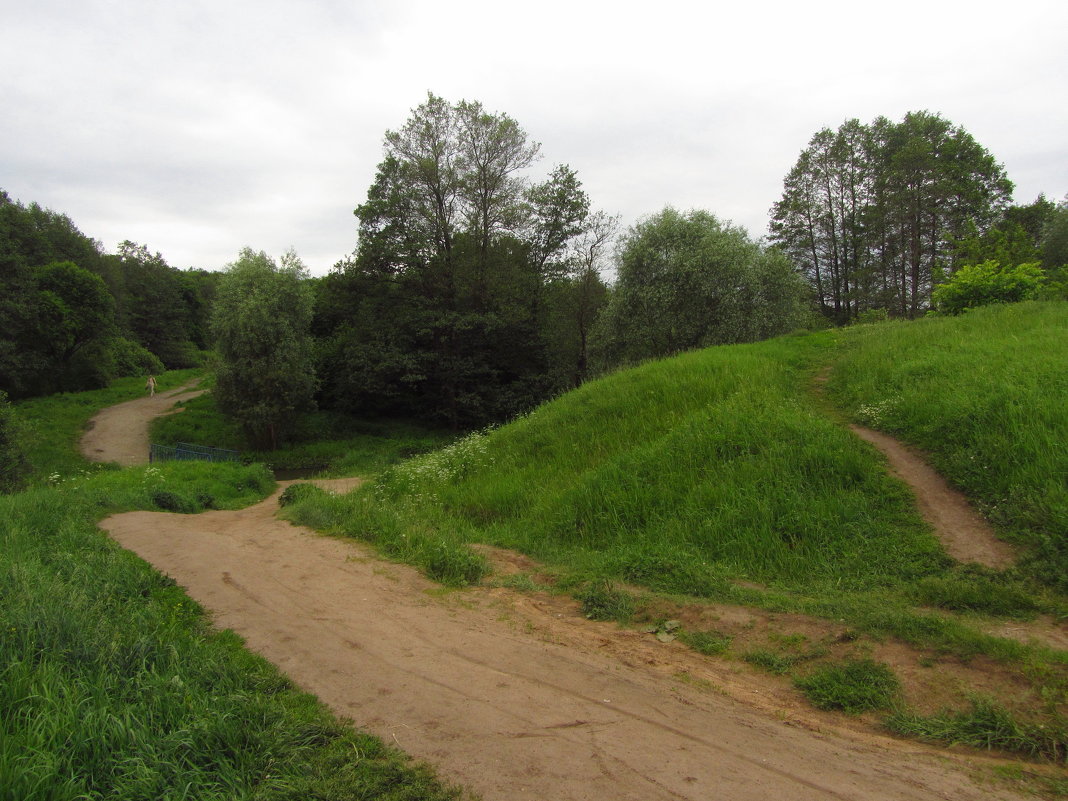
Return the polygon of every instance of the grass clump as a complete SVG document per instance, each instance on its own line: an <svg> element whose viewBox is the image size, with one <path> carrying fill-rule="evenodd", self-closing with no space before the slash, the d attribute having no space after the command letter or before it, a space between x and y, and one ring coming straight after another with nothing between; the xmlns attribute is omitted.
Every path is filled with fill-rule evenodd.
<svg viewBox="0 0 1068 801"><path fill-rule="evenodd" d="M1044 608L1041 594L1035 587L1029 586L1018 577L994 571L975 564L956 566L944 575L924 577L913 584L910 591L916 602L923 605L956 611L978 612L996 616L1027 617Z"/></svg>
<svg viewBox="0 0 1068 801"><path fill-rule="evenodd" d="M769 673L780 676L788 674L801 659L800 655L791 653L784 653L767 649L753 649L745 653L742 658L747 662Z"/></svg>
<svg viewBox="0 0 1068 801"><path fill-rule="evenodd" d="M705 631L679 631L678 639L692 649L702 654L710 656L722 655L728 651L732 642L733 637L714 630Z"/></svg>
<svg viewBox="0 0 1068 801"><path fill-rule="evenodd" d="M622 623L628 622L634 614L635 605L633 596L623 590L616 588L610 581L600 580L589 584L577 593L577 597L581 604L583 614L588 619L602 621L616 621Z"/></svg>
<svg viewBox="0 0 1068 801"><path fill-rule="evenodd" d="M866 711L886 709L890 707L900 689L900 683L888 665L868 659L862 659L823 665L810 674L795 680L795 684L816 707L825 710L839 710L852 714L858 714Z"/></svg>
<svg viewBox="0 0 1068 801"><path fill-rule="evenodd" d="M1068 721L1062 715L1040 723L1025 723L1020 721L1008 710L990 698L974 697L970 709L958 712L943 712L937 715L925 716L903 711L890 716L886 722L887 727L896 734L951 745L964 745L985 749L996 749L1062 763L1068 760Z"/></svg>

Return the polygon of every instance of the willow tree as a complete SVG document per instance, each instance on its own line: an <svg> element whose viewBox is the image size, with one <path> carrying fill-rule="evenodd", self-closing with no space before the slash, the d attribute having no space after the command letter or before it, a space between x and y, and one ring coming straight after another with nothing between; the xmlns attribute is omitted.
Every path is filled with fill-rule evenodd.
<svg viewBox="0 0 1068 801"><path fill-rule="evenodd" d="M801 323L803 285L787 258L778 250L753 241L743 229L722 222L709 212L697 210L683 213L669 207L631 227L618 244L617 281L596 328L597 350L607 365L657 358L704 346L756 341L787 332Z"/></svg>
<svg viewBox="0 0 1068 801"><path fill-rule="evenodd" d="M274 449L290 430L297 412L311 408L317 385L309 330L313 312L313 296L306 268L293 251L285 253L278 264L266 254L245 248L219 281L214 309L213 325L220 362L217 372L215 394L220 410L237 421L252 445Z"/></svg>

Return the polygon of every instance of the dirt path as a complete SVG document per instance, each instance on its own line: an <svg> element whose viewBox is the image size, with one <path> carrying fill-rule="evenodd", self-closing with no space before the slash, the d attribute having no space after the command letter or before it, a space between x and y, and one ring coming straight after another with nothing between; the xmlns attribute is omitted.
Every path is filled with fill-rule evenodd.
<svg viewBox="0 0 1068 801"><path fill-rule="evenodd" d="M1015 562L1016 553L1011 546L998 538L989 524L972 507L965 496L928 465L922 457L892 436L855 424L849 424L849 429L856 435L879 449L887 458L891 472L905 482L913 491L919 510L943 545L949 555L960 562L973 562L992 568L1007 568ZM814 390L822 397L832 369L828 366L819 371L814 380Z"/></svg>
<svg viewBox="0 0 1068 801"><path fill-rule="evenodd" d="M149 454L148 424L151 419L171 412L173 405L179 401L188 400L203 394L206 390L191 390L196 381L173 390L129 401L101 410L89 421L89 426L80 443L80 451L88 460L100 462L115 462L122 466L128 466L147 463Z"/></svg>
<svg viewBox="0 0 1068 801"><path fill-rule="evenodd" d="M950 556L961 562L973 562L993 568L1007 568L1015 562L1015 553L1011 546L997 538L992 528L971 506L963 494L952 487L918 455L896 439L884 433L856 425L850 425L850 429L859 437L872 444L886 455L891 471L911 487L922 515L932 527Z"/></svg>
<svg viewBox="0 0 1068 801"><path fill-rule="evenodd" d="M541 798L627 800L722 798L737 801L777 799L982 799L1012 797L972 783L966 763L914 744L835 730L824 721L774 714L734 700L715 688L732 679L729 666L704 659L682 647L582 619L561 601L491 587L447 593L408 567L379 561L357 544L323 537L275 518L277 495L249 509L189 516L139 511L110 517L102 525L116 540L177 580L214 614L216 625L236 630L258 651L341 714L438 768L444 776L493 799Z"/></svg>
<svg viewBox="0 0 1068 801"><path fill-rule="evenodd" d="M613 801L675 799L743 801L841 799L872 801L943 798L958 801L1020 797L970 779L984 760L836 727L835 718L813 711L798 712L789 701L730 662L704 658L676 643L660 643L646 634L585 620L568 598L488 587L448 593L407 567L381 561L358 544L320 536L276 519L277 494L249 509L188 516L143 511L116 515L101 524L116 540L174 578L211 612L217 625L234 629L255 649L338 712L435 767L448 779L474 790L487 799L553 798ZM130 402L98 416L82 447L103 460L145 459L148 419L166 410L184 388L167 396ZM351 479L328 485L342 491L358 482Z"/></svg>

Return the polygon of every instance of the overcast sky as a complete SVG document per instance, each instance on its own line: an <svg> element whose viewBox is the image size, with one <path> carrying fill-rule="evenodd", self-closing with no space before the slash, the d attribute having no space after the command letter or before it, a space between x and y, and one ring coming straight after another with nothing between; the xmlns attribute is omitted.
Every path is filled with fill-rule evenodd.
<svg viewBox="0 0 1068 801"><path fill-rule="evenodd" d="M1068 194L1068 3L1063 0L842 2L671 2L535 2L308 0L177 0L169 3L91 0L0 0L0 187L15 199L61 211L110 252L125 238L146 245L176 267L224 268L245 245L277 256L291 246L318 275L356 247L354 207L363 201L380 159L384 131L400 127L429 90L451 101L467 99L512 116L542 147L541 173L562 162L576 169L595 205L631 223L666 206L704 208L764 236L770 207L781 195L783 179L815 131L856 117L867 123L880 114L898 121L909 110L930 110L965 128L1006 167L1019 203L1031 202L1041 191L1056 201Z"/></svg>

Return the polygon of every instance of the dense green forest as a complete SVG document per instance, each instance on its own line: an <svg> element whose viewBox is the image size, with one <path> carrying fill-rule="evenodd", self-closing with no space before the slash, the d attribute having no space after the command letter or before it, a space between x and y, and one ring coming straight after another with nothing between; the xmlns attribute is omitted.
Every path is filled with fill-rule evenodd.
<svg viewBox="0 0 1068 801"><path fill-rule="evenodd" d="M181 271L169 266L161 255L129 241L121 242L115 254L105 253L101 244L82 233L68 216L32 203L25 205L0 192L0 390L15 398L100 387L115 377L153 373L200 364L201 352L211 347L208 320L218 274L202 270Z"/></svg>

